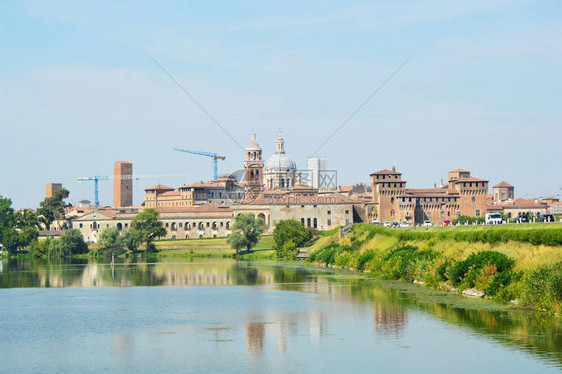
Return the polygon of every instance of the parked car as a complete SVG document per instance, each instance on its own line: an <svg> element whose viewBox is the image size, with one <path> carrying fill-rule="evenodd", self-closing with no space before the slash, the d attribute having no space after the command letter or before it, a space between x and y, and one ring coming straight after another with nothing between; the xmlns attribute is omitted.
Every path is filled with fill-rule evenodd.
<svg viewBox="0 0 562 374"><path fill-rule="evenodd" d="M514 220L515 223L529 223L529 217L525 214L519 214Z"/></svg>
<svg viewBox="0 0 562 374"><path fill-rule="evenodd" d="M555 217L551 214L543 214L542 216L541 214L540 221L543 222L555 222Z"/></svg>
<svg viewBox="0 0 562 374"><path fill-rule="evenodd" d="M391 227L393 228L397 228L399 227L399 223L397 222L392 222Z"/></svg>
<svg viewBox="0 0 562 374"><path fill-rule="evenodd" d="M390 228L391 227L391 223L387 221L384 222L384 227Z"/></svg>
<svg viewBox="0 0 562 374"><path fill-rule="evenodd" d="M452 226L452 224L450 220L444 220L443 222L443 226Z"/></svg>
<svg viewBox="0 0 562 374"><path fill-rule="evenodd" d="M380 221L374 220L370 223L377 226L383 226L383 225Z"/></svg>
<svg viewBox="0 0 562 374"><path fill-rule="evenodd" d="M430 220L424 220L423 224L421 225L424 227L432 227L432 224Z"/></svg>
<svg viewBox="0 0 562 374"><path fill-rule="evenodd" d="M501 224L503 223L503 219L500 213L495 212L495 213L490 212L485 214L485 223L488 224Z"/></svg>
<svg viewBox="0 0 562 374"><path fill-rule="evenodd" d="M400 223L400 227L403 228L409 228L409 223L407 221L403 221Z"/></svg>

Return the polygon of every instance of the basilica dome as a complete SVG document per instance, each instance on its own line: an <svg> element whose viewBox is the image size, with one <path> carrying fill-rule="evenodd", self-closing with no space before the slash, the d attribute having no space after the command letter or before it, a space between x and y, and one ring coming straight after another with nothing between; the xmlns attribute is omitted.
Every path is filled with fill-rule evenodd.
<svg viewBox="0 0 562 374"><path fill-rule="evenodd" d="M296 169L296 165L289 155L285 153L276 153L269 157L266 163L265 168L271 170L277 170Z"/></svg>

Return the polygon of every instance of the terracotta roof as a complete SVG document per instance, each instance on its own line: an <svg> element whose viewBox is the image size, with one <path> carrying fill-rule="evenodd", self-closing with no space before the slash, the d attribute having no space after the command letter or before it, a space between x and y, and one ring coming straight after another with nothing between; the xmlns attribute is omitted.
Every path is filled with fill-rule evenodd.
<svg viewBox="0 0 562 374"><path fill-rule="evenodd" d="M245 206L252 205L307 205L316 204L320 205L324 204L328 205L333 204L346 204L344 203L352 204L352 200L340 194L328 194L330 195L310 196L297 196L299 197L284 195L269 198L261 196L255 199L242 201L239 205Z"/></svg>
<svg viewBox="0 0 562 374"><path fill-rule="evenodd" d="M223 212L227 213L230 212L234 212L231 208L225 205L213 202L209 203L188 207L166 207L156 208L156 210L162 213L200 213Z"/></svg>
<svg viewBox="0 0 562 374"><path fill-rule="evenodd" d="M403 174L399 172L386 169L376 172L372 173L369 175L386 174L397 174L401 175Z"/></svg>
<svg viewBox="0 0 562 374"><path fill-rule="evenodd" d="M495 188L503 188L501 187L508 188L514 188L514 186L504 181L503 181L492 187Z"/></svg>
<svg viewBox="0 0 562 374"><path fill-rule="evenodd" d="M353 187L354 186L341 186L340 188L341 192L348 192L352 191Z"/></svg>
<svg viewBox="0 0 562 374"><path fill-rule="evenodd" d="M167 191L163 193L159 196L169 197L167 196L181 196L181 192L177 191Z"/></svg>
<svg viewBox="0 0 562 374"><path fill-rule="evenodd" d="M159 184L145 189L145 191L154 190L174 190L174 188Z"/></svg>
<svg viewBox="0 0 562 374"><path fill-rule="evenodd" d="M451 172L469 172L471 171L461 169L458 169L450 171Z"/></svg>
<svg viewBox="0 0 562 374"><path fill-rule="evenodd" d="M440 196L440 197L444 196L457 197L458 193L454 192L450 192L446 189L440 188L437 188L433 189L406 189L406 193L407 195L409 194L415 196L420 196L424 197L433 196Z"/></svg>
<svg viewBox="0 0 562 374"><path fill-rule="evenodd" d="M304 184L298 184L300 185L296 185L290 188L290 190L317 190L317 189L311 186Z"/></svg>
<svg viewBox="0 0 562 374"><path fill-rule="evenodd" d="M562 201L560 202L556 202L551 204L551 206L562 206Z"/></svg>
<svg viewBox="0 0 562 374"><path fill-rule="evenodd" d="M223 188L224 186L225 185L221 183L205 182L196 182L198 183L193 183L188 185L184 185L178 188Z"/></svg>
<svg viewBox="0 0 562 374"><path fill-rule="evenodd" d="M488 182L488 180L472 177L462 177L464 178L459 178L454 181L458 182Z"/></svg>
<svg viewBox="0 0 562 374"><path fill-rule="evenodd" d="M504 208L546 208L546 204L542 204L531 199L526 199L520 198L507 203L503 204Z"/></svg>

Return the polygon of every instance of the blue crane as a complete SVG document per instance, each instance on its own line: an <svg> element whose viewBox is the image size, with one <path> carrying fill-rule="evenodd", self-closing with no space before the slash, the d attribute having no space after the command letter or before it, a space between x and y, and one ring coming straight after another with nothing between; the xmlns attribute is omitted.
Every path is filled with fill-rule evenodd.
<svg viewBox="0 0 562 374"><path fill-rule="evenodd" d="M181 177L189 175L187 174L172 174L168 175L119 175L103 176L81 177L76 180L80 183L88 181L94 181L94 201L95 209L98 209L99 205L99 186L98 188L99 181L107 180L122 179L131 179L137 181L142 178L156 178L177 177Z"/></svg>
<svg viewBox="0 0 562 374"><path fill-rule="evenodd" d="M226 156L220 156L215 153L205 152L199 151L174 148L173 150L177 151L182 152L200 155L210 157L212 158L213 166L213 180L217 180L217 168L218 170L217 160L225 160Z"/></svg>

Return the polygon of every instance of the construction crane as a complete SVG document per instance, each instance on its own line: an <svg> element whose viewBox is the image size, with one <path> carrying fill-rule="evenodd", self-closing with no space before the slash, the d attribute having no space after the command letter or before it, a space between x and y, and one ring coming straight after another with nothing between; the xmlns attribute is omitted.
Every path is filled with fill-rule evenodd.
<svg viewBox="0 0 562 374"><path fill-rule="evenodd" d="M190 174L172 174L168 175L115 175L107 176L109 175L102 176L82 177L77 179L78 183L89 181L94 181L94 201L95 209L98 209L99 205L99 181L108 180L121 179L126 180L130 179L135 180L153 178L157 178L178 177L187 176Z"/></svg>
<svg viewBox="0 0 562 374"><path fill-rule="evenodd" d="M217 180L217 168L218 170L217 160L225 160L226 156L220 156L215 153L212 153L199 151L174 148L173 150L177 151L182 152L200 155L204 156L211 157L213 164L213 180Z"/></svg>

